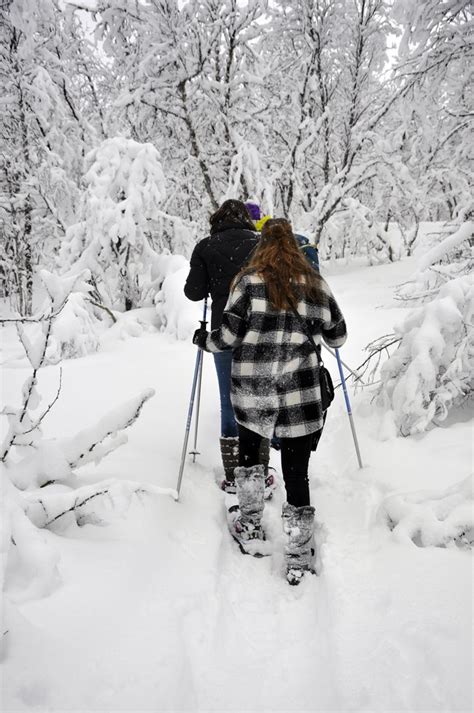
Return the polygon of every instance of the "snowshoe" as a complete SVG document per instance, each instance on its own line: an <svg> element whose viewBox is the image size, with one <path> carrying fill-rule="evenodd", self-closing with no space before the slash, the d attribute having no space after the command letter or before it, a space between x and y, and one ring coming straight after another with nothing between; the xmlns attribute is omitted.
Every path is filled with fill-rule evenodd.
<svg viewBox="0 0 474 713"><path fill-rule="evenodd" d="M293 586L300 584L303 579L305 574L311 574L315 575L316 573L315 569L309 566L305 568L298 568L288 567L286 574L286 578L289 584ZM313 547L311 550L312 556L314 558L315 551Z"/></svg>
<svg viewBox="0 0 474 713"><path fill-rule="evenodd" d="M229 529L231 535L238 545L241 552L255 557L260 558L271 555L271 548L270 543L266 540L265 533L261 525L255 526L243 520L238 502L235 502L229 506L227 501L226 504L227 521Z"/></svg>
<svg viewBox="0 0 474 713"><path fill-rule="evenodd" d="M315 554L314 537L314 524L315 512L314 507L308 505L299 507L284 503L282 511L283 528L286 540L285 545L286 577L289 585L298 585L306 573L316 574L313 566Z"/></svg>

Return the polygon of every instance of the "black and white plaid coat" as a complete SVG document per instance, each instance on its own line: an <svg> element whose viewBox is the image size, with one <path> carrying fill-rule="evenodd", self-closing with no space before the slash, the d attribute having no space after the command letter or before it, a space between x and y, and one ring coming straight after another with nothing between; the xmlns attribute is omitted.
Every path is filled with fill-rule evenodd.
<svg viewBox="0 0 474 713"><path fill-rule="evenodd" d="M245 427L269 439L274 435L292 438L306 435L322 428L323 422L319 382L319 369L317 356L297 317L292 311L274 310L269 303L265 282L256 274L247 274L240 279L230 294L224 313L221 327L212 331L207 337L206 348L211 353L233 348L231 394L236 420ZM322 336L330 347L339 347L346 341L346 326L341 312L327 283L321 278L321 298L318 304L301 299L296 307L318 345Z"/></svg>

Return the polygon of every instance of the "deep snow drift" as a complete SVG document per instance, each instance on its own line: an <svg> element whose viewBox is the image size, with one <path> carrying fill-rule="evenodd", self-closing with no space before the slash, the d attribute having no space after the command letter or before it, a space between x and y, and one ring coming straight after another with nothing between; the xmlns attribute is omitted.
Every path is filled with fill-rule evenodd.
<svg viewBox="0 0 474 713"><path fill-rule="evenodd" d="M214 484L219 471L217 385L210 355L205 355L198 460L187 465L179 504L163 494L135 500L126 518L104 528L85 526L55 533L44 531L60 552L58 587L47 597L21 603L12 613L2 671L2 703L5 711L397 711L469 711L472 706L472 563L470 551L451 543L447 547L419 546L407 536L408 528L390 532L384 515L396 495L406 504L409 494L447 490L469 476L472 430L466 406L430 432L405 439L390 437L371 401L371 392L360 392L352 399L365 467L359 471L341 395L338 391L318 452L311 460L312 500L317 512L321 562L320 577L308 577L299 588L289 588L282 575L281 509L283 485L266 508L265 523L274 548L273 556L260 561L242 556L226 531L222 494ZM129 433L129 442L95 468L91 463L80 471L84 484L107 478L146 481L166 489L176 486L195 352L191 344L151 330L138 337L108 338L99 353L63 363L63 391L44 425L47 435L67 438L125 400L150 387L157 391ZM392 300L393 287L413 270L411 259L390 266L323 269L347 319L350 336L342 357L354 367L364 359L362 348L371 340L389 331L406 312ZM12 401L28 371L12 332L5 330L2 359L5 400ZM57 367L49 366L41 374L40 389L48 402L57 386ZM272 464L279 468L279 454L272 452ZM337 377L329 355L325 363Z"/></svg>

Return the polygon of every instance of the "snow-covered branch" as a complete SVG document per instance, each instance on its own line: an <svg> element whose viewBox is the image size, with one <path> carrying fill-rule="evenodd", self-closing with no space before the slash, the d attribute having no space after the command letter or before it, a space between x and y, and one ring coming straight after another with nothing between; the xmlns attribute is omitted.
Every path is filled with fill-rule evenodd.
<svg viewBox="0 0 474 713"><path fill-rule="evenodd" d="M131 426L138 418L144 405L155 393L153 389L148 389L98 421L94 427L83 430L73 438L61 442L61 448L69 465L73 469L92 461L98 462L107 454L126 441L122 440L117 434Z"/></svg>
<svg viewBox="0 0 474 713"><path fill-rule="evenodd" d="M151 496L155 495L176 497L176 490L167 488L162 488L148 484L135 481L113 480L107 480L74 489L67 493L49 494L46 498L37 493L27 493L25 499L25 513L36 527L49 528L60 520L72 514L78 527L87 524L100 525L125 515L130 505L132 497L143 495Z"/></svg>
<svg viewBox="0 0 474 713"><path fill-rule="evenodd" d="M453 233L445 238L436 246L431 249L420 259L418 264L421 271L426 269L439 261L449 253L459 247L467 241L474 242L474 222L469 221L464 223Z"/></svg>
<svg viewBox="0 0 474 713"><path fill-rule="evenodd" d="M397 494L391 495L384 500L378 511L378 519L390 529L399 542L414 544L419 547L446 547L452 545L462 548L471 548L474 544L474 522L473 481L471 476L442 491L436 492L421 492Z"/></svg>
<svg viewBox="0 0 474 713"><path fill-rule="evenodd" d="M77 525L92 524L106 524L111 518L125 514L134 495L153 494L177 496L175 491L137 482L110 480L80 487L76 470L92 461L96 463L128 441L123 432L137 421L144 405L155 393L149 388L101 418L95 426L90 426L71 438L46 439L42 436L40 425L46 415L52 409L60 394L61 382L55 397L36 419L29 412L39 406L41 399L36 390L38 370L44 365L52 320L48 320L37 345L20 332L26 352L33 366L33 376L28 378L23 388L23 403L20 408L6 407L1 414L9 419L10 428L2 451L1 478L5 520L4 542L9 544L4 554L1 573L3 578L7 567L16 571L23 583L20 599L49 594L58 579L57 567L58 557L50 543L42 537L38 528L57 526L67 527L72 518ZM16 450L15 458L7 458L12 450Z"/></svg>

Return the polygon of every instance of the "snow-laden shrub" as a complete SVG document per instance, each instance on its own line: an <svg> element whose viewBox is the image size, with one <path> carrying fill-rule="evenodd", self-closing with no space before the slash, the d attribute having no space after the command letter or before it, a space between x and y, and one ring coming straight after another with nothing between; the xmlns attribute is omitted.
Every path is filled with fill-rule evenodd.
<svg viewBox="0 0 474 713"><path fill-rule="evenodd" d="M381 369L381 384L378 395L378 401L386 410L390 411L398 431L404 436L424 431L435 419L444 420L450 409L462 403L473 390L474 370L474 332L472 328L474 307L474 287L471 277L465 276L450 281L441 288L434 300L411 311L395 332L401 338L398 347Z"/></svg>
<svg viewBox="0 0 474 713"><path fill-rule="evenodd" d="M103 320L98 319L91 306L90 302L84 294L76 292L69 296L65 305L61 312L55 320L47 352L47 359L49 363L54 364L64 359L84 356L97 350L99 346L99 338L105 327Z"/></svg>
<svg viewBox="0 0 474 713"><path fill-rule="evenodd" d="M337 259L344 258L349 259L356 256L366 257L369 265L399 260L403 252L402 235L400 227L396 221L392 220L380 221L376 213L354 198L346 198L342 204L342 208L328 219L324 227L323 234L320 245L321 258L326 259ZM311 213L301 219L301 226L307 226L307 234L312 234L311 221Z"/></svg>
<svg viewBox="0 0 474 713"><path fill-rule="evenodd" d="M176 239L179 247L189 252L193 235L193 226L186 225L181 219L167 214L163 209L166 193L165 180L158 150L150 143L143 144L123 137L115 137L104 141L86 157L88 169L84 178L87 185L82 206L83 220L68 229L61 255L62 264L75 269L90 269L98 289L107 305L122 310L152 304L152 274L161 251L169 252L171 240Z"/></svg>
<svg viewBox="0 0 474 713"><path fill-rule="evenodd" d="M154 395L153 390L147 389L69 438L43 438L42 423L60 394L61 380L55 400L44 407L38 388L38 372L47 362L47 354L62 283L58 282L52 296L53 308L48 315L38 319L40 330L33 342L22 327L22 320L18 320L18 333L33 371L23 385L19 400L20 405L6 405L0 413L6 422L5 436L0 446L0 471L2 491L2 516L0 538L0 578L5 596L10 600L16 602L48 595L59 583L58 560L53 534L45 536L44 529L65 531L71 526L82 526L86 524L102 525L126 511L134 494L143 493L176 495L173 491L137 482L109 480L92 484L82 485L77 470L91 462L97 463L128 441L124 431L136 422L146 401ZM7 631L10 624L4 620L4 626Z"/></svg>
<svg viewBox="0 0 474 713"><path fill-rule="evenodd" d="M95 307L91 293L93 289L90 283L90 273L87 269L80 273L67 276L59 276L41 269L40 277L47 294L47 299L39 311L40 315L50 313L52 317L50 322L45 322L38 318L33 319L31 323L25 322L22 327L26 339L26 325L30 340L38 339L39 333L46 323L49 327L45 363L55 364L64 359L84 356L98 349L100 336L111 323L113 316Z"/></svg>
<svg viewBox="0 0 474 713"><path fill-rule="evenodd" d="M378 511L378 519L389 527L399 541L412 543L422 547L445 547L453 543L460 547L471 547L474 543L474 518L473 481L470 477L445 490L437 492L422 492L395 494L385 498Z"/></svg>
<svg viewBox="0 0 474 713"><path fill-rule="evenodd" d="M398 299L412 303L428 301L436 295L443 285L452 279L471 274L474 267L474 222L468 221L458 225L452 226L440 224L433 224L433 232L429 234L429 240L425 237L423 242L428 245L428 250L420 255L420 249L416 252L418 260L417 269L411 278L397 288L396 295Z"/></svg>
<svg viewBox="0 0 474 713"><path fill-rule="evenodd" d="M104 332L100 338L100 348L107 347L114 344L118 340L125 340L140 337L147 333L156 332L159 326L159 321L154 307L148 307L144 308L139 308L123 313L115 312L114 315L116 319L115 323Z"/></svg>
<svg viewBox="0 0 474 713"><path fill-rule="evenodd" d="M164 255L155 263L159 273L155 282L160 284L160 288L155 297L156 310L161 323L161 330L174 336L178 339L188 339L199 325L199 321L202 317L202 303L193 303L184 296L184 286L189 270L189 263L183 256L175 255Z"/></svg>
<svg viewBox="0 0 474 713"><path fill-rule="evenodd" d="M3 525L3 577L5 592L15 601L45 596L54 589L58 581L57 562L54 545L41 532L42 528L65 530L72 522L79 526L86 524L105 524L126 512L133 494L140 492L166 492L152 486L146 486L137 482L108 480L91 485L81 485L76 470L90 462L97 463L128 440L122 431L133 424L138 417L144 404L154 393L149 389L106 415L94 425L67 439L43 439L38 421L32 418L28 411L32 404L24 402L20 409L7 408L4 413L9 418L10 428L2 447L1 467L5 519ZM20 445L26 454L15 462L11 455ZM28 414L22 421L20 416L24 413Z"/></svg>

